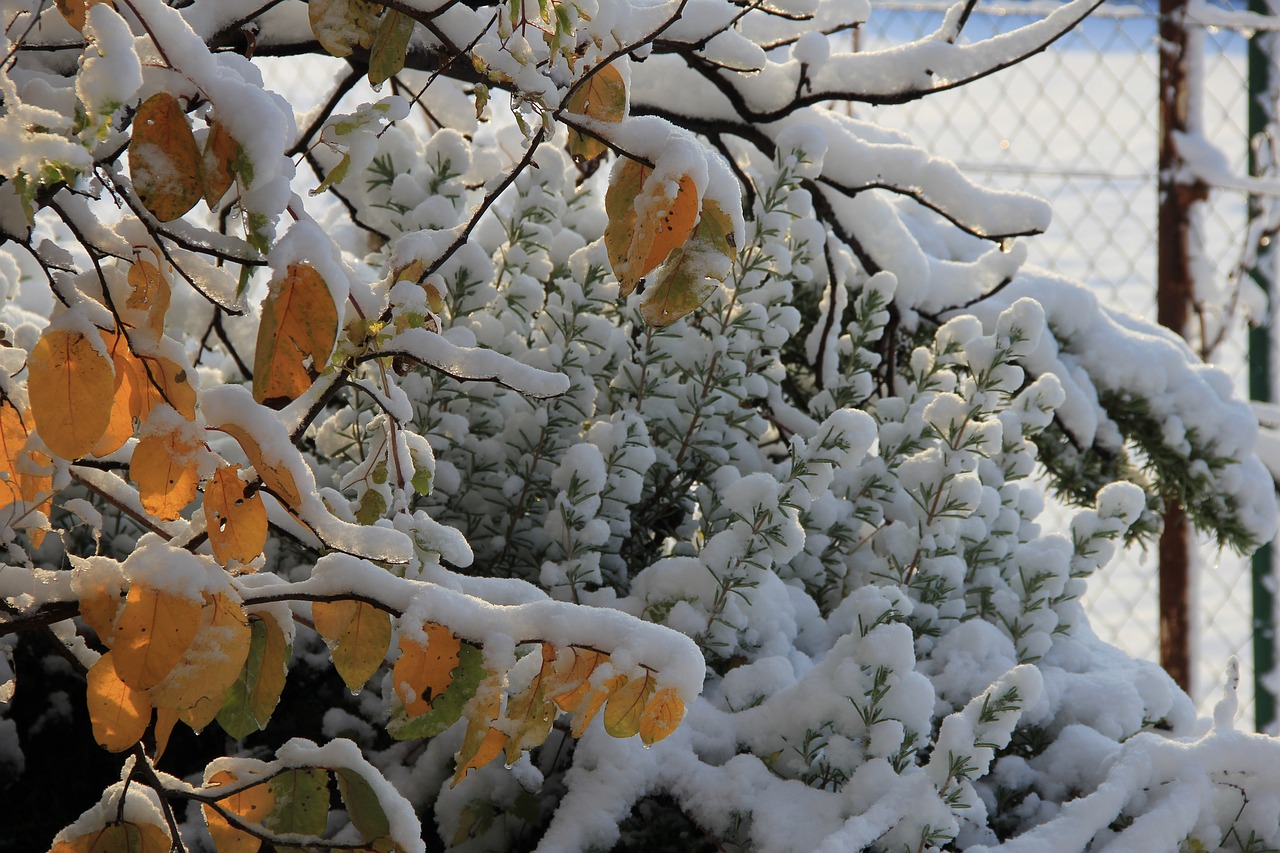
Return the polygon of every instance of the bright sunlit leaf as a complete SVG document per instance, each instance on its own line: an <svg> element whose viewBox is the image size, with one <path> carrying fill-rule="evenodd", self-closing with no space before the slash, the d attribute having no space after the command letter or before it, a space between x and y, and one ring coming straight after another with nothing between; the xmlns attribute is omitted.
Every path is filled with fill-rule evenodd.
<svg viewBox="0 0 1280 853"><path fill-rule="evenodd" d="M678 692L673 688L664 688L656 693L643 710L638 731L644 744L651 745L665 738L677 728L685 713L685 705Z"/></svg>
<svg viewBox="0 0 1280 853"><path fill-rule="evenodd" d="M407 716L414 717L430 711L434 700L447 690L452 680L452 671L458 666L462 642L447 627L429 622L423 628L426 644L403 632L399 644L400 653L392 672L393 685L403 704Z"/></svg>
<svg viewBox="0 0 1280 853"><path fill-rule="evenodd" d="M295 399L309 388L317 375L324 370L337 338L339 314L328 287L318 272L307 263L289 264L284 275L273 280L263 305L255 355L253 387L254 400L275 408L280 408Z"/></svg>
<svg viewBox="0 0 1280 853"><path fill-rule="evenodd" d="M156 265L145 259L139 259L130 266L127 278L130 289L130 294L125 303L125 307L142 321L139 325L150 333L153 340L157 340L163 335L166 315L171 301L171 288L167 279Z"/></svg>
<svg viewBox="0 0 1280 853"><path fill-rule="evenodd" d="M64 459L77 459L91 452L110 422L115 381L111 361L94 347L93 342L77 329L51 329L45 331L33 349L28 364L28 390L32 415L39 434L49 449Z"/></svg>
<svg viewBox="0 0 1280 853"><path fill-rule="evenodd" d="M138 107L133 123L132 141L128 148L128 160L134 188L145 207L161 222L168 222L179 218L192 209L203 196L202 175L202 156L187 118L176 98L167 92L157 92Z"/></svg>
<svg viewBox="0 0 1280 853"><path fill-rule="evenodd" d="M0 482L0 509L20 498L18 479L21 456L28 441L29 433L25 419L15 406L7 399L0 399L0 474L3 478Z"/></svg>
<svg viewBox="0 0 1280 853"><path fill-rule="evenodd" d="M639 732L644 711L653 695L656 685L651 673L645 669L642 675L630 678L611 692L605 705L603 718L606 731L614 737L623 738L631 737Z"/></svg>
<svg viewBox="0 0 1280 853"><path fill-rule="evenodd" d="M135 583L129 590L124 607L117 620L114 640L115 668L121 680L136 690L148 690L161 682L180 661L197 634L201 623L202 603L172 592Z"/></svg>
<svg viewBox="0 0 1280 853"><path fill-rule="evenodd" d="M236 159L240 152L240 146L221 122L214 120L210 124L202 156L202 195L210 210L215 210L218 203L233 184L235 175L234 166Z"/></svg>
<svg viewBox="0 0 1280 853"><path fill-rule="evenodd" d="M268 528L267 510L260 494L238 476L239 466L221 466L205 486L203 503L209 540L215 559L225 567L233 560L246 565L261 554L267 541Z"/></svg>
<svg viewBox="0 0 1280 853"><path fill-rule="evenodd" d="M87 9L95 5L101 4L113 6L112 0L55 0L55 5L70 25L77 30L83 30L86 22Z"/></svg>
<svg viewBox="0 0 1280 853"><path fill-rule="evenodd" d="M217 714L222 707L225 694L241 673L250 649L251 633L247 618L240 604L222 592L214 594L206 593L200 616L199 629L177 666L159 683L150 689L151 702L157 707L174 708L182 712L182 719L198 731L203 729Z"/></svg>
<svg viewBox="0 0 1280 853"><path fill-rule="evenodd" d="M371 84L376 87L403 69L406 59L407 48L416 23L411 17L393 9L387 9L376 32L370 53L368 77Z"/></svg>
<svg viewBox="0 0 1280 853"><path fill-rule="evenodd" d="M674 250L659 271L655 282L645 291L639 307L641 315L648 324L657 327L667 326L697 309L727 276L737 253L733 243L733 222L714 200L707 200L694 235L681 247Z"/></svg>
<svg viewBox="0 0 1280 853"><path fill-rule="evenodd" d="M234 423L225 423L218 428L233 436L238 442L266 488L288 506L295 507L301 503L301 493L290 470L282 464L269 464L258 441L244 428Z"/></svg>
<svg viewBox="0 0 1280 853"><path fill-rule="evenodd" d="M313 623L317 632L323 637L330 648L335 667L350 690L360 691L383 662L389 649L392 629L391 617L388 613L364 602L344 600L333 602L315 602L312 606Z"/></svg>
<svg viewBox="0 0 1280 853"><path fill-rule="evenodd" d="M133 689L122 681L117 673L112 652L106 652L89 670L87 676L87 706L95 739L99 745L112 752L121 752L131 747L141 739L151 720L152 705L145 691Z"/></svg>
<svg viewBox="0 0 1280 853"><path fill-rule="evenodd" d="M194 500L199 487L198 452L203 444L191 439L183 429L170 432L149 434L140 439L134 449L130 466L130 479L138 484L139 495L145 510L157 518L167 521L178 518L183 508Z"/></svg>
<svg viewBox="0 0 1280 853"><path fill-rule="evenodd" d="M267 783L260 783L231 794L217 800L217 805L249 824L262 825L276 807L275 797L271 788ZM215 808L205 804L202 809L210 835L218 853L258 853L263 843L250 834L232 826ZM209 776L209 788L237 785L241 781L229 771L219 771Z"/></svg>
<svg viewBox="0 0 1280 853"><path fill-rule="evenodd" d="M356 46L368 48L372 45L374 31L378 24L379 5L365 0L312 0L308 5L309 18L313 33L324 49L336 57L347 57Z"/></svg>
<svg viewBox="0 0 1280 853"><path fill-rule="evenodd" d="M571 112L587 116L599 121L618 123L625 117L626 103L626 87L621 74L612 63L600 69L566 100L566 109ZM578 159L589 160L596 158L609 149L597 139L570 128L568 132L567 148L570 155Z"/></svg>

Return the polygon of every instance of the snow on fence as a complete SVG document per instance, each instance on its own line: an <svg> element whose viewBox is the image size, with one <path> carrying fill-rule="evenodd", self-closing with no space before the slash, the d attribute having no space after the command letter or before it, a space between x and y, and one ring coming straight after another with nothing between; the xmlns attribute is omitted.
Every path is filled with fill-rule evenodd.
<svg viewBox="0 0 1280 853"><path fill-rule="evenodd" d="M1042 53L1013 68L969 85L902 106L862 107L879 124L900 129L935 153L956 161L968 175L993 186L1030 191L1050 201L1055 215L1047 234L1027 241L1031 262L1091 284L1108 303L1154 320L1156 304L1156 234L1158 130L1158 16L1153 5L1105 4L1076 29ZM1206 712L1219 695L1229 656L1237 655L1242 665L1241 700L1246 721L1253 711L1250 561L1204 542L1191 592L1194 669L1193 697ZM1220 25L1203 28L1203 129L1238 175L1247 172L1247 33L1229 26L1233 18L1202 7L1197 17ZM1133 655L1158 658L1157 564L1154 552L1130 554L1093 577L1086 603L1095 632ZM1227 281L1244 248L1246 198L1239 192L1213 191L1202 225L1205 254L1226 303ZM861 47L911 40L935 29L949 3L930 0L883 0L874 4L871 20L855 35ZM1013 29L1054 8L1055 4L1032 2L978 3L966 28L972 40ZM1213 357L1247 395L1247 338L1242 320L1232 319Z"/></svg>

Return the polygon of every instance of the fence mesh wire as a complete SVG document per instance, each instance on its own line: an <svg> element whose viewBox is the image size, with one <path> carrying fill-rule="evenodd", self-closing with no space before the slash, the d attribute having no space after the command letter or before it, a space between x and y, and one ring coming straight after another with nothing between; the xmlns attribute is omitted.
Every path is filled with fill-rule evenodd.
<svg viewBox="0 0 1280 853"><path fill-rule="evenodd" d="M1035 193L1051 202L1055 217L1047 234L1027 241L1031 262L1092 285L1102 302L1151 319L1155 318L1158 127L1158 17L1148 6L1108 4L1042 54L983 80L903 106L861 108L874 121L903 131L934 153L957 161L971 176L986 184ZM1242 667L1241 700L1247 720L1252 715L1250 562L1234 553L1222 552L1202 540L1191 598L1195 630L1193 699L1205 710L1219 694L1228 657L1237 655ZM1156 659L1158 646L1157 562L1154 554L1130 553L1093 578L1085 601L1095 632L1133 655ZM1203 29L1200 82L1203 130L1238 174L1247 167L1247 33L1226 29ZM1247 200L1240 194L1214 191L1202 219L1202 236L1216 294L1205 300L1214 309L1226 304L1229 277L1241 254ZM871 20L856 36L861 50L918 38L937 27L947 3L889 1L876 4ZM1031 22L1027 3L979 4L965 30L972 41ZM1241 394L1247 394L1247 341L1243 322L1232 319L1212 358L1234 378Z"/></svg>

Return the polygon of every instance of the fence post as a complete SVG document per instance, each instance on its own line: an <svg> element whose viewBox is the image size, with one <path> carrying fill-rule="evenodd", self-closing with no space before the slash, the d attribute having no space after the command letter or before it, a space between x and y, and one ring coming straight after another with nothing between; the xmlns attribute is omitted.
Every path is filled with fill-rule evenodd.
<svg viewBox="0 0 1280 853"><path fill-rule="evenodd" d="M1256 551L1251 560L1252 590L1252 643L1254 663L1255 729L1264 732L1276 721L1276 696L1265 682L1275 666L1274 594L1270 585L1273 572L1273 546L1269 542ZM1264 138L1274 120L1276 97L1274 90L1274 63L1280 55L1280 37L1275 32L1257 31L1248 39L1248 162L1250 175L1262 175L1269 167L1253 143ZM1269 402L1272 398L1271 353L1271 311L1249 330L1249 385L1251 399ZM1249 274L1255 283L1270 297L1275 291L1273 284L1276 259L1268 239L1263 239L1257 249L1256 261ZM1274 11L1268 0L1249 0L1249 11L1270 16ZM1263 214L1261 199L1249 196L1248 215L1251 223Z"/></svg>
<svg viewBox="0 0 1280 853"><path fill-rule="evenodd" d="M1191 74L1196 35L1187 23L1188 0L1160 0L1160 65L1159 69L1160 131L1158 186L1158 210L1157 319L1162 325L1185 337L1194 290L1192 275L1192 241L1199 241L1193 221L1196 205L1207 197L1207 187L1201 182L1188 182L1179 173L1180 160L1174 134L1191 130L1195 118ZM1184 690L1191 691L1191 625L1189 599L1191 557L1188 522L1182 506L1171 499L1165 517L1165 528L1159 543L1159 625L1161 665Z"/></svg>

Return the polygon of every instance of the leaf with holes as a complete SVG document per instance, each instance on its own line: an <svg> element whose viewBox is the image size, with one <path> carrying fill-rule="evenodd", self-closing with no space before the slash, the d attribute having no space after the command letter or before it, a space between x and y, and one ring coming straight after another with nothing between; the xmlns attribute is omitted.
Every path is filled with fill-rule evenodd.
<svg viewBox="0 0 1280 853"><path fill-rule="evenodd" d="M114 641L115 667L120 679L135 690L147 690L161 682L182 659L200 627L202 603L169 591L155 589L136 583L129 589L124 606L116 622Z"/></svg>
<svg viewBox="0 0 1280 853"><path fill-rule="evenodd" d="M275 797L271 788L266 782L248 787L216 800L217 805L247 823L261 826L276 807ZM233 826L214 808L207 804L202 807L208 829L218 853L257 853L263 844L258 838ZM218 771L210 776L208 786L210 793L216 793L216 788L238 784L243 781L228 771Z"/></svg>
<svg viewBox="0 0 1280 853"><path fill-rule="evenodd" d="M105 432L110 421L115 381L111 362L81 331L68 329L49 329L43 333L32 350L28 364L28 391L33 419L42 440L57 455L68 460L78 459L91 451Z"/></svg>
<svg viewBox="0 0 1280 853"><path fill-rule="evenodd" d="M452 672L458 665L462 642L446 626L427 622L423 627L425 643L406 632L402 632L399 644L400 654L393 668L392 676L394 688L403 703L406 716L415 717L430 711L434 700L447 690L452 680Z"/></svg>
<svg viewBox="0 0 1280 853"><path fill-rule="evenodd" d="M110 752L121 752L130 748L142 738L151 720L152 705L146 692L133 689L122 681L116 671L113 653L108 651L89 670L86 677L87 687L87 706L95 741Z"/></svg>
<svg viewBox="0 0 1280 853"><path fill-rule="evenodd" d="M289 507L296 507L302 502L301 493L289 468L277 460L268 461L259 443L244 427L234 423L224 423L217 428L231 435L236 439L266 488Z"/></svg>
<svg viewBox="0 0 1280 853"><path fill-rule="evenodd" d="M405 64L408 45L416 23L411 17L393 9L388 9L383 17L374 37L370 53L368 76L370 84L377 87L402 70Z"/></svg>
<svg viewBox="0 0 1280 853"><path fill-rule="evenodd" d="M268 520L266 508L260 494L238 476L240 466L220 466L206 485L203 502L208 537L215 559L223 566L229 565L233 560L246 565L263 553L268 533Z"/></svg>
<svg viewBox="0 0 1280 853"><path fill-rule="evenodd" d="M307 390L326 366L337 337L339 320L338 309L324 280L313 267L305 263L289 264L284 275L274 279L263 305L254 364L253 394L256 401L275 408L283 407Z"/></svg>
<svg viewBox="0 0 1280 853"><path fill-rule="evenodd" d="M565 107L567 111L600 121L614 123L621 122L625 116L627 97L625 83L621 74L614 65L610 64L601 68L594 74L567 99ZM582 160L592 160L604 153L608 148L597 139L570 128L568 132L567 150L572 157Z"/></svg>
<svg viewBox="0 0 1280 853"><path fill-rule="evenodd" d="M146 209L161 222L176 220L192 209L203 196L202 155L186 116L176 98L167 92L157 92L139 106L134 116L132 136L128 151L128 160L134 188Z"/></svg>
<svg viewBox="0 0 1280 853"><path fill-rule="evenodd" d="M665 264L660 267L656 280L643 294L639 308L642 318L655 328L667 326L697 309L729 275L736 252L733 242L733 223L714 200L708 200L693 236L680 248L674 249Z"/></svg>
<svg viewBox="0 0 1280 853"><path fill-rule="evenodd" d="M274 617L265 612L253 615L250 620L251 640L245 663L235 682L227 689L217 719L221 727L231 736L238 739L265 728L278 702L287 678L287 666L291 651L283 630Z"/></svg>
<svg viewBox="0 0 1280 853"><path fill-rule="evenodd" d="M652 176L646 180L644 189L635 200L636 224L627 249L627 260L618 279L626 282L630 289L667 259L673 251L683 246L692 233L697 220L699 209L697 191L691 178L686 175L676 180L654 180Z"/></svg>
<svg viewBox="0 0 1280 853"><path fill-rule="evenodd" d="M383 662L389 650L392 626L390 614L366 602L345 600L333 602L315 602L312 606L313 622L316 630L330 647L335 667L350 690L360 691Z"/></svg>
<svg viewBox="0 0 1280 853"><path fill-rule="evenodd" d="M387 725L388 734L397 739L406 740L433 737L443 732L460 718L466 705L475 695L479 686L489 673L485 668L483 654L479 648L463 641L459 646L456 665L449 673L449 683L442 691L432 695L429 709L412 717L408 716L403 702L392 701L391 721ZM399 689L400 682L393 670L393 681Z"/></svg>
<svg viewBox="0 0 1280 853"><path fill-rule="evenodd" d="M272 778L268 784L274 801L274 808L264 821L264 825L273 832L281 835L294 834L316 838L323 836L327 822L329 802L328 774L325 770L312 768L296 768L287 770ZM286 851L304 851L304 847L288 847L277 845L275 849L279 853Z"/></svg>
<svg viewBox="0 0 1280 853"><path fill-rule="evenodd" d="M157 405L166 404L173 408L188 421L194 420L197 395L186 367L166 357L148 355L137 359L138 370L134 373L138 380L133 386L133 397L130 405L138 424L146 424L151 412Z"/></svg>

